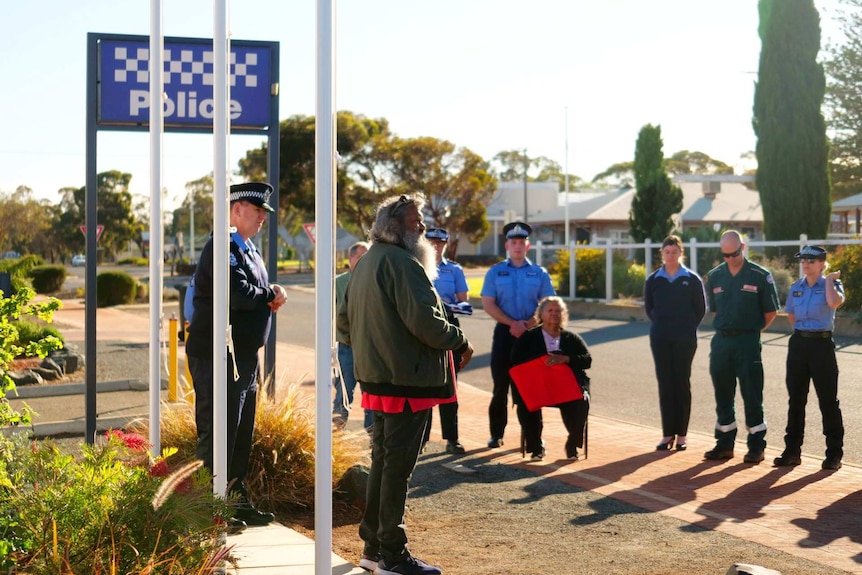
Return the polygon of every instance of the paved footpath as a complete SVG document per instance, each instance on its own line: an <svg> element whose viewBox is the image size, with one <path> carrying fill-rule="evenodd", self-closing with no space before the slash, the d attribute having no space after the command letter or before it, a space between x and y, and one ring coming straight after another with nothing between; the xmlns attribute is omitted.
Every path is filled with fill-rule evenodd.
<svg viewBox="0 0 862 575"><path fill-rule="evenodd" d="M862 468L848 464L835 473L820 470L820 460L804 456L802 465L794 468L773 468L770 463L781 451L768 447L765 462L755 466L742 463L745 445L738 442L735 458L725 462L704 461L702 454L714 444L711 435L689 434L687 451L658 452L651 450L661 431L593 415L589 421L589 457L576 462L563 461L564 429L556 410L546 408L544 437L549 455L544 462L527 463L518 452L517 420L512 410L505 447L497 450L486 450L488 394L461 381L459 391L459 429L462 442L468 450L481 450L490 460L523 467L539 475L592 491L708 529L712 529L850 573L862 574ZM283 527L248 530L236 540L243 574L311 573L313 543ZM99 338L119 338L146 341L147 317L115 308L100 311L97 319ZM314 350L280 343L277 347L277 379L283 382L307 381L314 376ZM83 308L68 304L57 316L57 320L73 329L83 326ZM333 573L354 573L346 561L333 556ZM436 423L431 438L440 442L439 427Z"/></svg>

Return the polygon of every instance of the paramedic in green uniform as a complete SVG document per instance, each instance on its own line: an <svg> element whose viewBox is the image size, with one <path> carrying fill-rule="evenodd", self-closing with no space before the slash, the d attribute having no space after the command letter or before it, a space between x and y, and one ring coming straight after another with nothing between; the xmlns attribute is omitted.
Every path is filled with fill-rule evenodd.
<svg viewBox="0 0 862 575"><path fill-rule="evenodd" d="M711 342L710 369L716 403L715 447L704 455L707 460L723 460L732 458L737 429L734 400L737 378L744 404L748 451L743 462L757 464L764 460L766 425L763 407L763 372L760 333L768 327L775 317L780 305L771 273L766 269L746 259L743 253L745 246L738 231L731 230L722 233L720 247L724 261L708 273L706 284L709 308L715 314L713 323L715 334Z"/></svg>

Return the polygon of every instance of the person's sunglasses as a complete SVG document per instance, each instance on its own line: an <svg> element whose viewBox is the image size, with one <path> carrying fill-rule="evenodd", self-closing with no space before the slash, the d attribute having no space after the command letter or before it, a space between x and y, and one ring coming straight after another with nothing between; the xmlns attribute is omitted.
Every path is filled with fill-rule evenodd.
<svg viewBox="0 0 862 575"><path fill-rule="evenodd" d="M727 259L736 257L740 255L742 250L741 246L740 248L739 248L735 251L730 253L726 253L722 252L722 256Z"/></svg>
<svg viewBox="0 0 862 575"><path fill-rule="evenodd" d="M396 202L392 203L389 207L389 216L395 216L400 209L406 205L414 203L414 199L408 198L406 195L402 195Z"/></svg>

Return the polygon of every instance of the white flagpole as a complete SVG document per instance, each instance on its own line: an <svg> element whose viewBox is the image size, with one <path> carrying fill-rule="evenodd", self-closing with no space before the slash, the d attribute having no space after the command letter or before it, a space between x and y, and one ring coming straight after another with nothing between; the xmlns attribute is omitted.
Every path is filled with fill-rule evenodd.
<svg viewBox="0 0 862 575"><path fill-rule="evenodd" d="M564 162L565 198L565 244L568 250L570 247L570 238L569 203L569 191L568 146L568 109L566 106L565 111L565 158Z"/></svg>
<svg viewBox="0 0 862 575"><path fill-rule="evenodd" d="M149 111L150 177L150 229L149 274L150 280L149 301L149 438L154 455L160 454L160 406L161 374L160 357L161 325L163 317L162 299L163 285L163 257L162 178L163 107L162 103L164 62L162 0L150 0L149 73L149 92L150 102Z"/></svg>
<svg viewBox="0 0 862 575"><path fill-rule="evenodd" d="M332 478L331 377L333 337L333 285L334 255L336 121L334 72L335 64L334 32L335 26L335 0L317 0L317 82L315 168L316 203L315 208L316 238L315 249L316 322L315 345L316 418L315 456L315 575L331 575L332 523Z"/></svg>
<svg viewBox="0 0 862 575"><path fill-rule="evenodd" d="M228 137L229 133L228 112L229 92L228 71L230 50L228 32L227 0L214 0L213 58L214 62L214 108L213 125L214 147L214 182L213 197L214 201L213 282L213 484L214 493L219 496L226 495L227 479L227 428L227 339L229 302L228 281L229 211L228 186Z"/></svg>

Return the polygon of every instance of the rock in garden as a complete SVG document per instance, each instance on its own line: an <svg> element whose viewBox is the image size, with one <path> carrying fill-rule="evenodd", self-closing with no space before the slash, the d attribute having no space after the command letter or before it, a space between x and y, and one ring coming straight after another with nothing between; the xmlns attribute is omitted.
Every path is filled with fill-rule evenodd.
<svg viewBox="0 0 862 575"><path fill-rule="evenodd" d="M78 353L74 349L68 348L53 350L49 353L48 357L59 366L64 374L71 374L83 368L85 363L84 356Z"/></svg>
<svg viewBox="0 0 862 575"><path fill-rule="evenodd" d="M25 370L17 371L10 371L6 374L12 379L16 386L25 385L41 384L45 381L39 374L29 369Z"/></svg>
<svg viewBox="0 0 862 575"><path fill-rule="evenodd" d="M363 465L354 465L345 472L335 489L335 496L356 506L364 508L366 501L366 493L369 468Z"/></svg>

